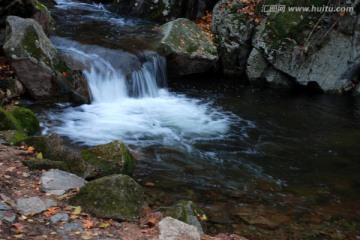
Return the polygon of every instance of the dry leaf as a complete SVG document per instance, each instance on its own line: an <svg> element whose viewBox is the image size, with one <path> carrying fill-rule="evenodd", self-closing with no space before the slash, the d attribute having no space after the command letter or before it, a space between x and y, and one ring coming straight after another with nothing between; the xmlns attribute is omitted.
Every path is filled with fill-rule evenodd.
<svg viewBox="0 0 360 240"><path fill-rule="evenodd" d="M85 229L89 229L95 226L95 224L92 220L88 219L84 220L83 221L83 226Z"/></svg>
<svg viewBox="0 0 360 240"><path fill-rule="evenodd" d="M59 212L59 207L51 207L53 208L48 208L46 212L44 212L44 215L48 217L52 216Z"/></svg>
<svg viewBox="0 0 360 240"><path fill-rule="evenodd" d="M29 146L27 150L30 151L34 152L35 150L36 149L32 146Z"/></svg>
<svg viewBox="0 0 360 240"><path fill-rule="evenodd" d="M99 228L108 228L110 225L110 223L105 222L101 222L103 223L100 223Z"/></svg>
<svg viewBox="0 0 360 240"><path fill-rule="evenodd" d="M36 158L39 159L43 159L43 156L41 152L40 152L36 154Z"/></svg>
<svg viewBox="0 0 360 240"><path fill-rule="evenodd" d="M79 215L81 212L82 211L81 206L76 206L78 207L74 207L74 211L70 213L73 215Z"/></svg>

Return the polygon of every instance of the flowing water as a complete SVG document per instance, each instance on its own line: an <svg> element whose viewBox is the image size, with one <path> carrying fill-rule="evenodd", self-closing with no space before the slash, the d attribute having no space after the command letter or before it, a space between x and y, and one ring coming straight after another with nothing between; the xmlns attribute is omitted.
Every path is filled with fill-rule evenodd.
<svg viewBox="0 0 360 240"><path fill-rule="evenodd" d="M136 19L124 18L112 13L103 5L79 3L68 0L58 0L59 5L52 10L59 27L52 40L62 53L81 65L92 94L92 103L74 107L68 104L59 104L44 111L41 116L44 132L55 131L77 145L87 147L120 139L128 145L138 160L135 177L146 188L149 203L156 207L170 204L181 199L189 199L201 206L210 217L209 233L230 231L256 239L359 239L360 201L360 152L358 147L360 138L360 99L343 96L310 96L291 93L246 89L233 90L223 86L217 81L194 79L180 83L167 83L165 60L151 51L159 36L153 31L155 24Z"/></svg>

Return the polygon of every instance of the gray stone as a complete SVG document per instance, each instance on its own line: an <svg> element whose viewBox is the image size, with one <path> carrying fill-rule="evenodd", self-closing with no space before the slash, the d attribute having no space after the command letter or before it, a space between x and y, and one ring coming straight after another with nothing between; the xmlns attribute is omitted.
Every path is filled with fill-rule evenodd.
<svg viewBox="0 0 360 240"><path fill-rule="evenodd" d="M79 231L83 229L83 226L81 222L74 222L70 223L66 223L64 226L64 230L68 232L73 231Z"/></svg>
<svg viewBox="0 0 360 240"><path fill-rule="evenodd" d="M4 202L0 202L0 210L2 211L6 210L10 210L11 208L8 204Z"/></svg>
<svg viewBox="0 0 360 240"><path fill-rule="evenodd" d="M40 179L40 180L42 184L42 190L43 190L48 193L56 195L60 195L64 194L67 190L79 188L85 185L87 183L84 179L77 176L73 174L56 169L43 173L43 174Z"/></svg>
<svg viewBox="0 0 360 240"><path fill-rule="evenodd" d="M16 201L15 208L23 215L37 214L42 212L51 207L57 205L56 201L55 201L51 199L47 199L44 201L42 200L38 197L32 197L28 198L21 198Z"/></svg>
<svg viewBox="0 0 360 240"><path fill-rule="evenodd" d="M169 217L165 218L159 222L159 229L160 231L159 240L184 240L182 239L191 240L199 240L201 239L201 235L197 228L191 225L189 225L183 222L176 219Z"/></svg>
<svg viewBox="0 0 360 240"><path fill-rule="evenodd" d="M4 220L11 223L15 221L16 219L16 214L14 212L10 211L0 211L0 220Z"/></svg>
<svg viewBox="0 0 360 240"><path fill-rule="evenodd" d="M163 38L157 48L158 53L167 57L168 71L170 76L181 76L204 72L216 68L217 61L218 59L216 47L203 30L190 20L182 18L180 18L162 25L159 30L163 34Z"/></svg>
<svg viewBox="0 0 360 240"><path fill-rule="evenodd" d="M247 61L247 66L246 73L248 78L250 82L254 82L264 78L264 73L266 69L267 69L269 64L259 50L255 48L253 48L251 52Z"/></svg>
<svg viewBox="0 0 360 240"><path fill-rule="evenodd" d="M101 178L90 182L80 189L80 192L70 200L70 205L80 206L87 212L97 217L131 221L137 220L139 218L140 212L144 202L144 195L143 190L140 185L127 175L123 175L114 175Z"/></svg>
<svg viewBox="0 0 360 240"><path fill-rule="evenodd" d="M7 19L6 41L3 46L4 51L12 66L15 70L18 78L28 91L33 98L38 100L61 101L69 101L80 93L84 93L84 98L88 98L88 92L82 91L88 86L81 86L81 90L76 84L75 72L72 72L61 59L56 48L52 44L44 32L41 26L33 19L25 19L14 16L8 16ZM65 78L63 73L67 73Z"/></svg>
<svg viewBox="0 0 360 240"><path fill-rule="evenodd" d="M179 220L191 225L195 226L199 231L200 232L204 232L204 229L206 229L206 222L207 218L205 213L194 203L191 201L178 201L174 206L169 208L164 211L164 216L168 216Z"/></svg>
<svg viewBox="0 0 360 240"><path fill-rule="evenodd" d="M294 84L286 74L284 74L277 70L272 67L269 67L264 73L265 79L266 81L271 87L276 88L289 88L293 87Z"/></svg>
<svg viewBox="0 0 360 240"><path fill-rule="evenodd" d="M218 44L218 50L222 68L224 75L230 78L238 78L245 74L247 62L247 59L252 49L251 42L255 25L254 21L246 14L241 11L236 10L246 6L242 1L222 0L215 5L213 12L212 30L216 37Z"/></svg>
<svg viewBox="0 0 360 240"><path fill-rule="evenodd" d="M61 221L62 222L68 222L69 218L69 215L65 213L58 213L50 217L51 222L54 224L55 224Z"/></svg>

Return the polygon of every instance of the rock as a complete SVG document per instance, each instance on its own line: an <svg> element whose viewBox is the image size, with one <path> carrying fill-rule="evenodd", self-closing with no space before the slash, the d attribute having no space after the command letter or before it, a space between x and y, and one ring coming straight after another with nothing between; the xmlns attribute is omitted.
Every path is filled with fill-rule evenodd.
<svg viewBox="0 0 360 240"><path fill-rule="evenodd" d="M55 170L51 170L47 172L43 173L40 180L42 184L42 190L48 193L56 195L60 195L64 194L67 190L79 188L83 187L86 183L84 179L77 176L73 174L56 169Z"/></svg>
<svg viewBox="0 0 360 240"><path fill-rule="evenodd" d="M70 204L82 206L83 210L97 217L104 218L109 218L119 220L134 221L139 218L141 207L142 209L144 195L143 190L140 185L136 183L133 179L126 175L112 175L91 181L84 186L77 195L70 200Z"/></svg>
<svg viewBox="0 0 360 240"><path fill-rule="evenodd" d="M81 222L73 222L71 223L67 223L64 225L64 229L66 232L77 231L83 230L83 226Z"/></svg>
<svg viewBox="0 0 360 240"><path fill-rule="evenodd" d="M11 208L8 204L4 202L0 202L0 211L9 210L11 210Z"/></svg>
<svg viewBox="0 0 360 240"><path fill-rule="evenodd" d="M31 110L21 107L16 106L12 106L8 108L9 112L18 120L22 127L28 135L33 135L40 130L40 128L39 121L35 115Z"/></svg>
<svg viewBox="0 0 360 240"><path fill-rule="evenodd" d="M158 53L159 53L167 58L168 71L170 76L181 76L205 72L215 68L218 58L216 48L211 40L202 29L188 19L180 18L162 25L159 29L163 36L161 41L157 48Z"/></svg>
<svg viewBox="0 0 360 240"><path fill-rule="evenodd" d="M347 15L339 21L339 28L333 28L333 23L322 20L318 23L322 27L318 29L312 29L315 27L302 24L304 19L317 21L318 16L313 13L291 13L286 11L275 15L270 22L264 21L257 27L255 35L253 39L253 46L260 50L266 60L273 68L284 76L291 78L298 84L312 88L315 86L318 90L342 92L354 89L355 78L359 75L360 61L360 38L354 37L360 34L360 19L355 15Z"/></svg>
<svg viewBox="0 0 360 240"><path fill-rule="evenodd" d="M161 221L159 223L159 229L160 231L159 240L184 240L182 239L191 240L200 240L201 238L200 232L199 232L197 228L191 225L189 225L183 222L176 219L170 217L166 217Z"/></svg>
<svg viewBox="0 0 360 240"><path fill-rule="evenodd" d="M16 219L16 214L14 212L10 211L1 211L0 209L0 223L2 219L3 220L4 220L11 223L15 221Z"/></svg>
<svg viewBox="0 0 360 240"><path fill-rule="evenodd" d="M23 160L22 161L23 165L29 168L29 170L42 170L57 169L65 171L69 170L68 169L68 168L64 162L60 161L54 161L47 159L41 159L35 158L37 159Z"/></svg>
<svg viewBox="0 0 360 240"><path fill-rule="evenodd" d="M39 1L37 0L35 0L35 4L34 2L35 7L34 14L33 12L32 18L39 23L39 24L43 29L46 34L49 34L54 28L54 21L49 11L46 6Z"/></svg>
<svg viewBox="0 0 360 240"><path fill-rule="evenodd" d="M22 133L24 133L23 129L21 125L12 114L7 111L1 107L0 108L0 130L16 130Z"/></svg>
<svg viewBox="0 0 360 240"><path fill-rule="evenodd" d="M200 0L196 1L190 0L172 0L174 1L162 0L147 1L139 0L113 0L113 10L119 13L123 14L127 14L133 17L134 16L147 19L158 22L165 22L173 20L177 18L184 18L193 19L198 18L205 15L206 11L211 11L218 0Z"/></svg>
<svg viewBox="0 0 360 240"><path fill-rule="evenodd" d="M105 176L113 174L119 174L119 173L131 176L133 173L135 165L135 160L125 145L125 144L120 141L116 140L107 144L99 145L85 150L81 152L81 158L88 163L94 166L98 169L100 176Z"/></svg>
<svg viewBox="0 0 360 240"><path fill-rule="evenodd" d="M33 98L37 100L58 101L70 101L77 98L77 95L81 93L78 88L77 81L73 76L75 73L67 67L65 63L61 60L59 54L45 34L40 25L34 19L25 19L10 15L7 19L7 40L4 44L3 49L12 66L15 70L18 78L28 91ZM89 102L89 94L83 97Z"/></svg>
<svg viewBox="0 0 360 240"><path fill-rule="evenodd" d="M218 49L220 60L220 62L224 75L230 78L238 78L245 74L247 62L247 60L252 48L251 41L255 26L255 22L250 16L239 10L247 6L243 1L221 0L215 6L213 11L212 30L216 37L218 44Z"/></svg>
<svg viewBox="0 0 360 240"><path fill-rule="evenodd" d="M32 136L25 139L22 142L23 145L33 146L37 152L41 152L44 159L49 159L52 161L57 161L64 162L65 167L62 168L63 164L46 161L46 163L44 161L38 162L38 166L42 166L42 163L46 164L59 164L58 167L65 170L84 178L93 178L98 174L94 171L93 167L88 164L75 153L75 152L68 149L64 146L63 141L55 132L50 134L41 136ZM29 164L35 163L37 162L29 162Z"/></svg>
<svg viewBox="0 0 360 240"><path fill-rule="evenodd" d="M266 69L267 69L269 64L259 50L255 48L253 48L251 52L247 61L247 65L246 72L248 78L251 83L256 83L254 84L259 85L262 83L258 84L257 82L262 79L265 79L264 73Z"/></svg>
<svg viewBox="0 0 360 240"><path fill-rule="evenodd" d="M10 0L2 0L1 2L0 17L0 28L6 27L5 26L5 21L7 16L11 15L20 16L26 18L30 18L33 14L35 10L34 1L32 0L16 0L18 1Z"/></svg>
<svg viewBox="0 0 360 240"><path fill-rule="evenodd" d="M174 205L174 207L169 208L164 211L164 216L168 216L179 220L191 225L195 226L199 231L199 232L203 232L203 229L206 229L206 222L207 218L205 213L194 203L191 201L180 201Z"/></svg>
<svg viewBox="0 0 360 240"><path fill-rule="evenodd" d="M3 130L5 131L0 131L0 139L2 139L3 144L16 145L21 142L28 137L27 136L24 132L23 132L16 130Z"/></svg>
<svg viewBox="0 0 360 240"><path fill-rule="evenodd" d="M55 224L59 222L68 222L69 218L69 215L65 213L58 213L50 217L51 222L54 224Z"/></svg>
<svg viewBox="0 0 360 240"><path fill-rule="evenodd" d="M25 89L21 83L18 79L9 77L2 80L0 84L0 91L2 91L3 92L2 97L0 95L0 100L1 98L9 100L13 98L18 97L25 93ZM1 46L1 42L0 44Z"/></svg>
<svg viewBox="0 0 360 240"><path fill-rule="evenodd" d="M31 197L29 198L21 198L16 201L15 208L23 215L37 214L40 213L53 206L56 206L57 204L54 200L48 199L44 201L42 200L38 197Z"/></svg>

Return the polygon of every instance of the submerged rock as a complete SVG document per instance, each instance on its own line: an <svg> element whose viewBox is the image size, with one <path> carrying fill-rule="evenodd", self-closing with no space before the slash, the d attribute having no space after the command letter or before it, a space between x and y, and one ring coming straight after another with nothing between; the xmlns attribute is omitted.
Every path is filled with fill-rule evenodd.
<svg viewBox="0 0 360 240"><path fill-rule="evenodd" d="M159 229L160 231L159 240L180 240L184 239L189 240L199 240L201 239L201 235L197 228L191 225L189 225L183 222L176 219L170 217L166 217L161 221L159 223Z"/></svg>
<svg viewBox="0 0 360 240"><path fill-rule="evenodd" d="M7 19L7 36L3 48L6 55L10 61L12 66L16 71L17 76L33 98L37 100L60 101L68 101L81 100L78 95L85 93L82 100L88 102L89 96L84 89L87 89L78 80L75 73L68 68L65 63L61 60L57 51L47 37L39 24L34 19L25 19L10 15Z"/></svg>
<svg viewBox="0 0 360 240"><path fill-rule="evenodd" d="M80 205L85 211L90 213L97 217L121 220L134 221L138 219L140 215L140 211L144 202L144 192L140 185L127 175L123 175L113 175L94 180L86 184L74 198L70 199L70 203L73 205Z"/></svg>
<svg viewBox="0 0 360 240"><path fill-rule="evenodd" d="M96 146L85 150L81 152L81 158L88 163L92 165L98 169L99 176L105 176L113 174L123 174L131 176L133 173L135 166L135 160L125 145L125 144L118 140L110 143Z"/></svg>
<svg viewBox="0 0 360 240"><path fill-rule="evenodd" d="M179 202L174 205L174 206L169 208L164 211L164 216L169 216L191 225L195 226L200 232L203 232L206 228L206 222L207 218L205 213L194 203L191 201L179 201Z"/></svg>
<svg viewBox="0 0 360 240"><path fill-rule="evenodd" d="M215 68L217 63L218 58L216 48L211 40L200 27L188 19L180 18L165 24L160 27L160 31L163 35L163 38L157 48L158 53L167 57L168 70L170 76L182 76L197 73L202 73Z"/></svg>

